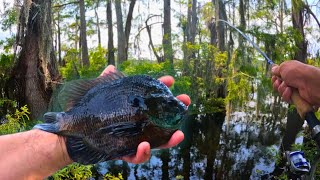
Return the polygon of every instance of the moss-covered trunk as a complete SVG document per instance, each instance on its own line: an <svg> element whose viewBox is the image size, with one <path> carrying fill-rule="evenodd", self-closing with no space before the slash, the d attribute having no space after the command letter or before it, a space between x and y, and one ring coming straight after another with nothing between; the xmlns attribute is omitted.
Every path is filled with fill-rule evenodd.
<svg viewBox="0 0 320 180"><path fill-rule="evenodd" d="M17 40L17 44L21 46L21 50L15 62L15 66L12 72L10 81L13 98L17 101L19 106L27 104L32 114L31 115L32 118L40 118L47 109L51 96L53 81L57 80L59 76L57 65L53 49L53 44L51 28L51 1L33 0L34 1L26 0L22 8L20 14L19 31Z"/></svg>

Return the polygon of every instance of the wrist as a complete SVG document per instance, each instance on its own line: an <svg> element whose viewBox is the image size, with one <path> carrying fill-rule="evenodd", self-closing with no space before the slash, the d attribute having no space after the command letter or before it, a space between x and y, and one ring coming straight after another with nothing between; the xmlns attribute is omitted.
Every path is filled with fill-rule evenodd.
<svg viewBox="0 0 320 180"><path fill-rule="evenodd" d="M68 164L72 163L72 161L69 157L67 151L64 138L57 135L39 130L34 129L29 131L19 133L0 136L0 153L4 155L1 157L0 166L0 179L43 179L51 175Z"/></svg>
<svg viewBox="0 0 320 180"><path fill-rule="evenodd" d="M43 153L43 157L46 158L54 165L59 169L73 162L70 158L68 154L65 142L65 138L52 133L50 133L40 130L34 129L30 131L33 133L34 138L38 140L38 146ZM41 149L44 148L46 149Z"/></svg>
<svg viewBox="0 0 320 180"><path fill-rule="evenodd" d="M33 129L34 130L28 131L29 135L30 141L29 151L34 154L31 158L34 158L35 164L29 169L32 169L31 172L38 172L30 177L35 177L40 176L38 177L44 178L49 176L55 173L55 172L73 162L68 155L66 147L64 138L55 134L46 132L41 130ZM30 159L29 162L34 160Z"/></svg>

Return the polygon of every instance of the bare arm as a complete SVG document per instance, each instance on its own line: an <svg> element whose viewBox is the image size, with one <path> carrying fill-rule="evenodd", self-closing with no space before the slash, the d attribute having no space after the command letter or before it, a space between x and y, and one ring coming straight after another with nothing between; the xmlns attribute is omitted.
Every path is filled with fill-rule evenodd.
<svg viewBox="0 0 320 180"><path fill-rule="evenodd" d="M39 179L43 179L55 173L55 172L73 162L69 157L66 148L64 138L54 134L39 130L32 130L24 132L0 136L0 152L1 156L0 161L0 179L22 179L26 180L29 179L34 180ZM148 160L150 157L150 146L148 142L143 142L138 147L137 155L122 157L123 160L133 163L141 163ZM168 148L176 145L183 140L183 134L181 131L177 131L166 145L160 148Z"/></svg>
<svg viewBox="0 0 320 180"><path fill-rule="evenodd" d="M31 130L29 131L13 134L8 135L0 136L0 152L1 156L0 165L0 179L42 179L49 176L58 170L73 162L69 157L67 153L65 143L63 138L51 133L49 133L39 130Z"/></svg>

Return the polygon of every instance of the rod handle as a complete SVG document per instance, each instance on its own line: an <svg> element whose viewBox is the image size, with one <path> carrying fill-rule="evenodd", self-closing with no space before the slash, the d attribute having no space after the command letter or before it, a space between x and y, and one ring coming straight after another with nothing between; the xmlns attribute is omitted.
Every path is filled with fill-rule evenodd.
<svg viewBox="0 0 320 180"><path fill-rule="evenodd" d="M307 102L301 97L297 89L293 89L292 95L291 98L292 101L296 107L298 113L303 120L305 119L305 114L309 112L313 112L314 110L314 108Z"/></svg>

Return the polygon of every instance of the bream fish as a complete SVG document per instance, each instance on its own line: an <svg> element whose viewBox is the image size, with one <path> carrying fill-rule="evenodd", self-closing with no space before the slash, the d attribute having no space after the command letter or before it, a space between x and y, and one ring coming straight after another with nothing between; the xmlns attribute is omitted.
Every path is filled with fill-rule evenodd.
<svg viewBox="0 0 320 180"><path fill-rule="evenodd" d="M179 127L187 111L187 107L173 95L167 86L158 80L145 75L138 75L125 77L121 72L117 72L92 80L79 80L64 88L58 98L65 99L67 102L64 112L49 112L44 115L45 123L36 125L35 128L60 135L66 137L66 145L70 158L77 162L84 164L92 164L109 160L136 153L137 148L140 142L147 141L154 148L167 143L171 136Z"/></svg>

